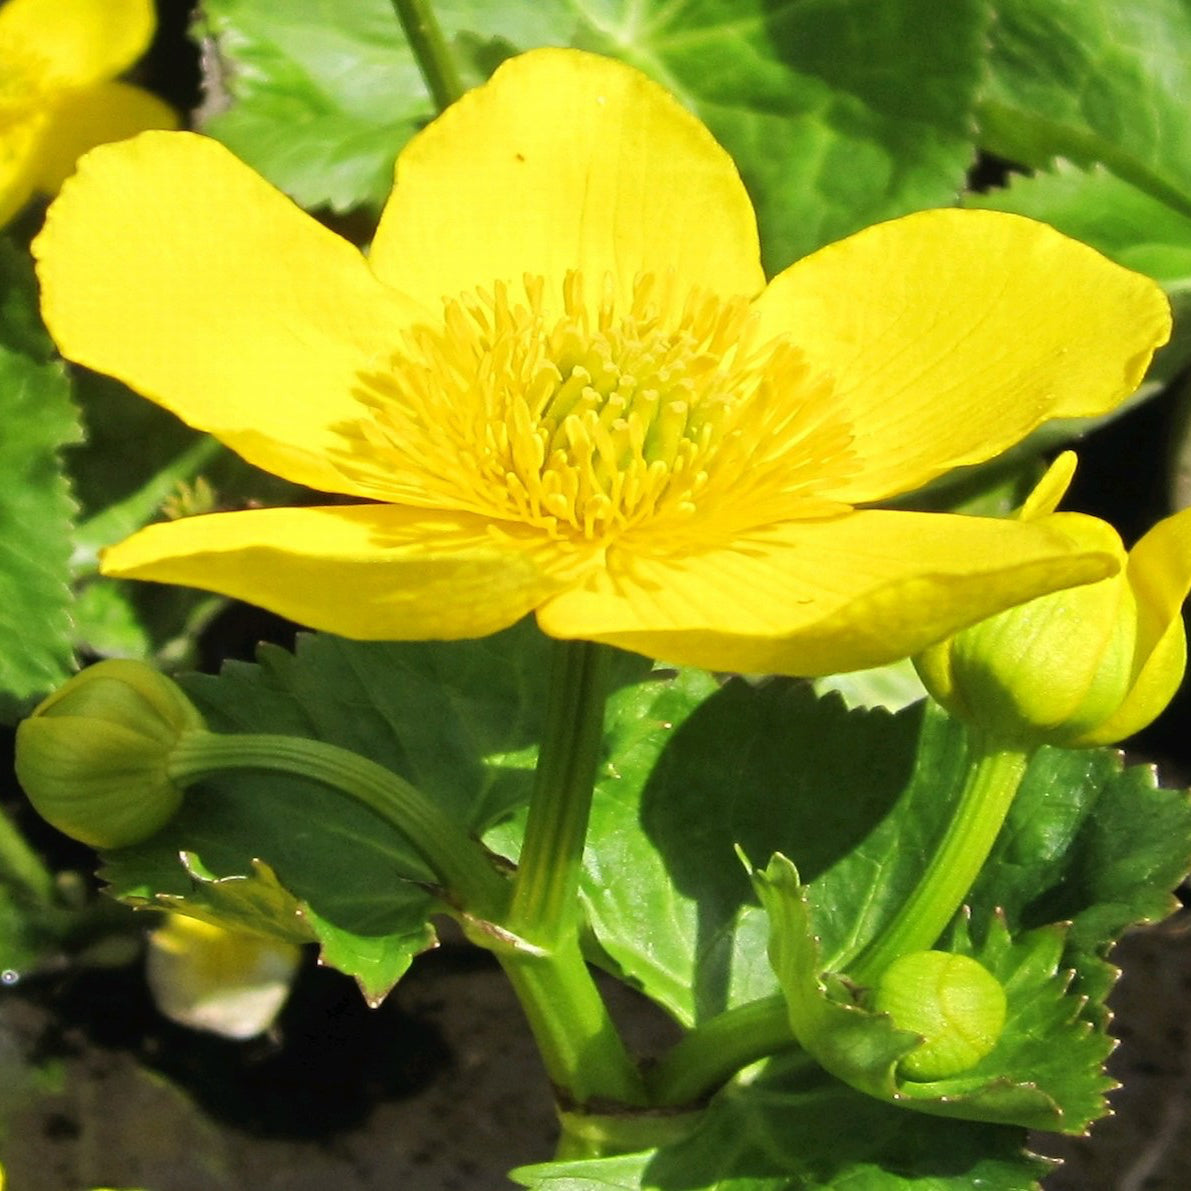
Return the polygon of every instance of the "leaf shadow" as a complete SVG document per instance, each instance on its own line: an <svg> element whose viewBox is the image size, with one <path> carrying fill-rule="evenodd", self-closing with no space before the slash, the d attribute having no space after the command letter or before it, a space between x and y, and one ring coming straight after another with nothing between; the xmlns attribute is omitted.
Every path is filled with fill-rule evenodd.
<svg viewBox="0 0 1191 1191"><path fill-rule="evenodd" d="M919 706L895 716L883 711L848 711L836 696L817 698L805 682L773 678L757 685L735 678L700 706L674 733L642 792L641 826L659 853L677 890L697 905L695 1011L700 1021L729 1007L737 949L734 942L743 916L761 914L746 869L734 853L738 847L752 864L763 865L776 850L794 860L805 883L815 879L853 851L892 810L913 777L922 710Z"/></svg>

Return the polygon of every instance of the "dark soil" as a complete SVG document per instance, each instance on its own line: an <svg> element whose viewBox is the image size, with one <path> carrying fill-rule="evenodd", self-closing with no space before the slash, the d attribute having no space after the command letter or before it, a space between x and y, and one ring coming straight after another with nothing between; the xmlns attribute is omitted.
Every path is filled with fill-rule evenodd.
<svg viewBox="0 0 1191 1191"><path fill-rule="evenodd" d="M31 982L0 994L0 1112L8 1115L8 1135L0 1140L12 1191L75 1191L102 1186L172 1191L477 1191L509 1187L508 1168L548 1157L555 1128L545 1074L504 978L487 956L460 945L448 945L421 959L381 1009L368 1011L351 981L311 965L305 970L273 1036L239 1044L184 1030L156 1014L136 966ZM1191 1169L1191 1061L1191 914L1128 937L1115 954L1125 973L1114 997L1120 1045L1111 1068L1125 1086L1112 1096L1117 1115L1099 1123L1087 1140L1035 1136L1036 1149L1067 1161L1047 1182L1049 1191L1185 1191ZM657 1019L630 996L621 996L617 1008L645 1046L661 1032Z"/></svg>
<svg viewBox="0 0 1191 1191"><path fill-rule="evenodd" d="M167 1022L153 1009L137 966L35 983L0 995L0 1070L5 1071L0 1106L9 1109L3 1152L11 1191L79 1191L93 1187L143 1187L153 1191L361 1191L397 1188L471 1191L508 1186L503 1173L514 1164L548 1157L554 1122L545 1076L502 974L479 953L452 946L425 957L384 1006L371 1012L350 980L312 966L304 972L273 1036L241 1044L195 1033Z"/></svg>

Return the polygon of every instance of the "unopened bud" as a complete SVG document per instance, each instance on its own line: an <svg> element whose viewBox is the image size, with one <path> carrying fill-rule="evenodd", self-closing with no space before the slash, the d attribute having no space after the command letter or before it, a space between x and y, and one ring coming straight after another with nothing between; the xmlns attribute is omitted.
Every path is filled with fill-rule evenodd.
<svg viewBox="0 0 1191 1191"><path fill-rule="evenodd" d="M932 1081L952 1077L970 1069L992 1050L1004 1029L1007 1013L1007 998L1001 983L982 965L971 957L939 951L918 951L898 957L879 977L873 998L873 1009L889 1015L896 1027L919 1034L924 1041L899 1061L900 1074L915 1081Z"/></svg>
<svg viewBox="0 0 1191 1191"><path fill-rule="evenodd" d="M73 838L97 848L115 848L133 845L155 834L176 812L184 795L167 774L171 752L185 735L206 730L201 716L175 682L140 662L114 659L98 663L76 675L42 702L17 730L16 774L36 810L50 823Z"/></svg>
<svg viewBox="0 0 1191 1191"><path fill-rule="evenodd" d="M929 692L952 713L974 723L994 737L1030 746L1083 747L1115 743L1146 726L1166 707L1182 680L1187 652L1180 607L1191 586L1191 509L1161 521L1127 554L1110 526L1094 518L1052 511L1069 480L1072 461L1062 457L1020 514L1026 519L1055 518L1071 536L1119 553L1121 571L1102 581L1051 593L1010 609L963 630L915 657L915 665ZM1066 476L1053 475L1066 462Z"/></svg>

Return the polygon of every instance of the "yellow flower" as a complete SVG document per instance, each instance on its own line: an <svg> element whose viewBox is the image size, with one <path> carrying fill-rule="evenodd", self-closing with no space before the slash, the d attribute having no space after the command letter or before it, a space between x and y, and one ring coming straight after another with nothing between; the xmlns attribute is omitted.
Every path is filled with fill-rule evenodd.
<svg viewBox="0 0 1191 1191"><path fill-rule="evenodd" d="M315 627L366 640L485 636L532 612L550 636L603 641L667 660L723 669L814 674L868 666L913 652L966 624L1047 590L1105 577L1119 564L1112 550L1069 540L1061 518L1041 524L861 508L998 453L1047 418L1107 412L1135 388L1170 321L1158 287L1034 221L992 212L939 209L877 226L803 259L765 285L751 205L733 164L704 127L661 89L626 65L575 51L539 50L511 60L421 133L401 153L392 194L367 258L306 216L214 142L187 134L151 134L91 154L56 202L37 245L46 321L66 357L118 377L267 470L357 502L221 513L152 526L106 553L105 573L192 585L247 599Z"/></svg>
<svg viewBox="0 0 1191 1191"><path fill-rule="evenodd" d="M180 1024L235 1039L253 1038L271 1028L287 998L301 959L301 951L295 944L171 912L148 938L147 979L157 1007L167 1017Z"/></svg>
<svg viewBox="0 0 1191 1191"><path fill-rule="evenodd" d="M1111 530L1122 569L1108 579L1042 596L972 626L930 648L914 659L916 667L930 693L952 712L971 721L997 737L1036 746L1086 747L1116 743L1145 727L1165 708L1181 684L1186 664L1186 639L1180 607L1191 589L1191 510L1184 510L1156 524L1128 553ZM1018 515L1025 521L1039 522L1052 516L1071 479L1076 461L1071 453L1060 457ZM1106 526L1092 517L1069 522L1069 531L1091 544L1104 542Z"/></svg>
<svg viewBox="0 0 1191 1191"><path fill-rule="evenodd" d="M113 80L143 54L153 35L155 19L152 0L9 0L0 7L0 226L8 222L36 192L54 194L83 152L101 143L125 138L147 129L175 128L177 117L166 104L142 89Z"/></svg>

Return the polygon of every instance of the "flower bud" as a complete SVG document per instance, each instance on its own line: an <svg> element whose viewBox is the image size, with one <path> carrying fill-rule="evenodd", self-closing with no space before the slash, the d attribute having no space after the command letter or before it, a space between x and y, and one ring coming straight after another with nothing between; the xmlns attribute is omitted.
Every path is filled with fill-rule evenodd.
<svg viewBox="0 0 1191 1191"><path fill-rule="evenodd" d="M981 963L967 956L938 951L922 951L906 954L891 963L879 977L872 1001L873 1010L888 1014L896 1027L922 1035L922 1044L899 1060L898 1069L904 1077L917 1081L932 1081L956 1076L971 1068L993 1049L1003 1030L1007 1014L1007 997L999 981Z"/></svg>
<svg viewBox="0 0 1191 1191"><path fill-rule="evenodd" d="M1069 481L1075 457L1061 456L1019 514L1023 519L1052 518L1069 536L1091 548L1117 550L1122 569L1111 578L1045 595L975 624L919 654L914 663L929 692L951 712L974 723L994 737L1029 747L1045 744L1076 748L1114 743L1144 727L1164 709L1182 681L1187 651L1180 607L1191 586L1191 509L1159 522L1127 555L1113 529L1096 518L1053 512Z"/></svg>
<svg viewBox="0 0 1191 1191"><path fill-rule="evenodd" d="M202 717L174 682L144 664L126 660L106 660L80 672L42 702L17 730L16 773L32 804L45 819L67 835L97 848L117 848L137 843L156 833L177 812L183 793L168 777L169 756L184 735L205 729Z"/></svg>

